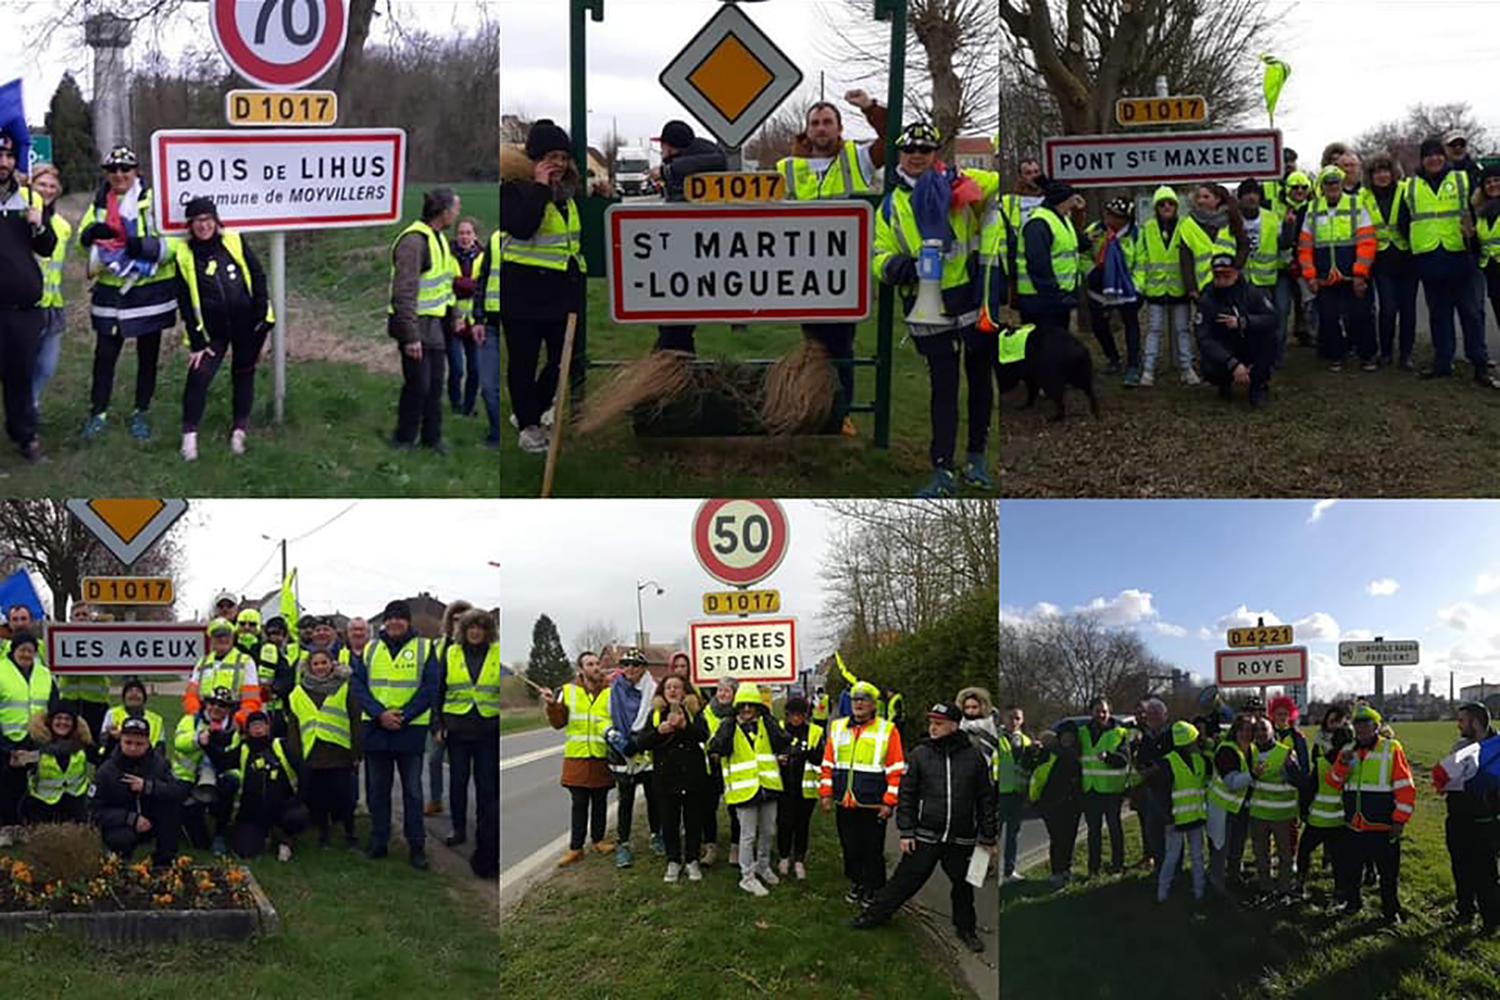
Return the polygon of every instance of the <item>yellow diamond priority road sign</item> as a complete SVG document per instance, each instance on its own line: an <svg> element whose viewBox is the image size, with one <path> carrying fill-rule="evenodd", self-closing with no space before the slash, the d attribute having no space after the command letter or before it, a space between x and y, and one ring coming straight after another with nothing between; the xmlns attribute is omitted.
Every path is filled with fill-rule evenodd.
<svg viewBox="0 0 1500 1000"><path fill-rule="evenodd" d="M736 6L729 4L722 7L661 73L660 83L725 146L736 148L742 145L802 81L802 71Z"/></svg>
<svg viewBox="0 0 1500 1000"><path fill-rule="evenodd" d="M187 501L182 499L137 498L111 498L87 500L75 499L66 501L66 508L102 542L108 551L127 566L131 565L158 540L187 509Z"/></svg>

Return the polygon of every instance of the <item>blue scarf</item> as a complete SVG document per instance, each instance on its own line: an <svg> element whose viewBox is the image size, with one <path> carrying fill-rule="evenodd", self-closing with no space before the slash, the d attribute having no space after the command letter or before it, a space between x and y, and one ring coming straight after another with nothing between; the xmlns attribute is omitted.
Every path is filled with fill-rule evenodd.
<svg viewBox="0 0 1500 1000"><path fill-rule="evenodd" d="M941 173L935 169L925 172L918 180L913 189L910 201L915 222L922 240L941 238L945 255L950 248L955 235L950 222L950 208L952 185L957 176L957 169L948 167Z"/></svg>
<svg viewBox="0 0 1500 1000"><path fill-rule="evenodd" d="M1120 244L1120 238L1133 230L1133 225L1123 230L1113 238L1108 240L1104 251L1102 285L1102 291L1107 299L1125 302L1134 301L1138 295L1123 249Z"/></svg>

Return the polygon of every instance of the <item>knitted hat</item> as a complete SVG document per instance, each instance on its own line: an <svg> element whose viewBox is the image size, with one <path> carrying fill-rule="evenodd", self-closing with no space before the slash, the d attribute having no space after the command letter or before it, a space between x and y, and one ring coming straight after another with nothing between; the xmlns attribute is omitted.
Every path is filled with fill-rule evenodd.
<svg viewBox="0 0 1500 1000"><path fill-rule="evenodd" d="M789 715L796 713L804 715L808 713L809 707L807 699L799 695L795 695L788 698L784 705L784 714Z"/></svg>
<svg viewBox="0 0 1500 1000"><path fill-rule="evenodd" d="M1237 196L1242 197L1248 194L1252 193L1264 197L1264 189L1258 180L1252 179L1246 179L1239 184L1236 192Z"/></svg>
<svg viewBox="0 0 1500 1000"><path fill-rule="evenodd" d="M541 160L548 152L555 151L569 152L570 144L567 133L550 119L540 119L533 123L528 134L525 147L526 156L533 160Z"/></svg>
<svg viewBox="0 0 1500 1000"><path fill-rule="evenodd" d="M1286 184L1288 188L1300 186L1303 187L1311 187L1311 182L1308 176L1302 171L1294 171L1286 177Z"/></svg>
<svg viewBox="0 0 1500 1000"><path fill-rule="evenodd" d="M854 684L850 690L850 700L865 698L873 701L878 700L879 692L875 685L865 681L859 681Z"/></svg>
<svg viewBox="0 0 1500 1000"><path fill-rule="evenodd" d="M1342 183L1346 176L1344 171L1335 165L1329 165L1321 169L1318 175L1318 185L1320 188L1331 183Z"/></svg>
<svg viewBox="0 0 1500 1000"><path fill-rule="evenodd" d="M252 624L258 627L261 625L262 617L258 610L251 608L241 609L236 618L236 624L242 625L247 624Z"/></svg>
<svg viewBox="0 0 1500 1000"><path fill-rule="evenodd" d="M1044 204L1050 207L1054 207L1072 198L1075 193L1074 188L1065 182L1056 181L1050 184L1045 188L1043 198Z"/></svg>
<svg viewBox="0 0 1500 1000"><path fill-rule="evenodd" d="M211 621L207 627L207 631L210 636L221 634L233 634L234 630L233 624L225 618L221 617L216 617Z"/></svg>
<svg viewBox="0 0 1500 1000"><path fill-rule="evenodd" d="M1352 721L1356 722L1370 722L1378 726L1382 720L1382 716L1374 707L1367 705L1362 705L1355 710L1352 717Z"/></svg>
<svg viewBox="0 0 1500 1000"><path fill-rule="evenodd" d="M1172 740L1175 747L1189 746L1199 738L1199 731L1193 724L1180 720L1172 724Z"/></svg>
<svg viewBox="0 0 1500 1000"><path fill-rule="evenodd" d="M664 125L659 139L664 143L678 149L684 149L692 143L695 137L694 132L688 124L679 120L671 120Z"/></svg>
<svg viewBox="0 0 1500 1000"><path fill-rule="evenodd" d="M145 699L147 692L146 686L140 678L135 676L131 676L126 678L121 687L121 696L123 701L124 694L133 688L138 689Z"/></svg>
<svg viewBox="0 0 1500 1000"><path fill-rule="evenodd" d="M1121 218L1134 219L1134 205L1130 198L1122 197L1117 197L1107 201L1104 207L1106 212Z"/></svg>
<svg viewBox="0 0 1500 1000"><path fill-rule="evenodd" d="M12 651L24 645L28 645L36 650L38 643L36 637L33 633L24 629L15 632L11 638L10 645Z"/></svg>
<svg viewBox="0 0 1500 1000"><path fill-rule="evenodd" d="M397 599L389 602L384 610L382 617L385 621L398 619L410 622L411 618L411 609L408 601Z"/></svg>
<svg viewBox="0 0 1500 1000"><path fill-rule="evenodd" d="M191 220L200 216L209 215L217 221L219 217L217 211L216 204L212 198L207 196L200 196L191 199L186 206L185 212L187 219Z"/></svg>
<svg viewBox="0 0 1500 1000"><path fill-rule="evenodd" d="M1421 142L1419 149L1419 155L1424 158L1430 155L1439 154L1444 154L1444 145L1441 139L1434 137L1428 137Z"/></svg>

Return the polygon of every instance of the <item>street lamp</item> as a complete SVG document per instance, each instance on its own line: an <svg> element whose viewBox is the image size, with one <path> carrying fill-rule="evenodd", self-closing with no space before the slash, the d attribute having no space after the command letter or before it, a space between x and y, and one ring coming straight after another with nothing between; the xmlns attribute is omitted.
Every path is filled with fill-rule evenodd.
<svg viewBox="0 0 1500 1000"><path fill-rule="evenodd" d="M638 625L637 644L644 646L646 633L644 629L641 593L648 587L654 587L656 596L661 596L666 592L656 580L643 581L638 581L636 588L637 592Z"/></svg>

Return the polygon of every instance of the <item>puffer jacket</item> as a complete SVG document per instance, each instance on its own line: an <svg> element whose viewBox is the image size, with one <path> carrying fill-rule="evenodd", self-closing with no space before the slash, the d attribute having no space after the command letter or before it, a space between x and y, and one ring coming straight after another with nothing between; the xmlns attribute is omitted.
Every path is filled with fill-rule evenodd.
<svg viewBox="0 0 1500 1000"><path fill-rule="evenodd" d="M977 841L987 845L995 843L997 828L997 801L986 762L965 734L957 732L937 740L924 739L907 755L895 814L901 838L914 838L925 843L944 843L971 846Z"/></svg>

